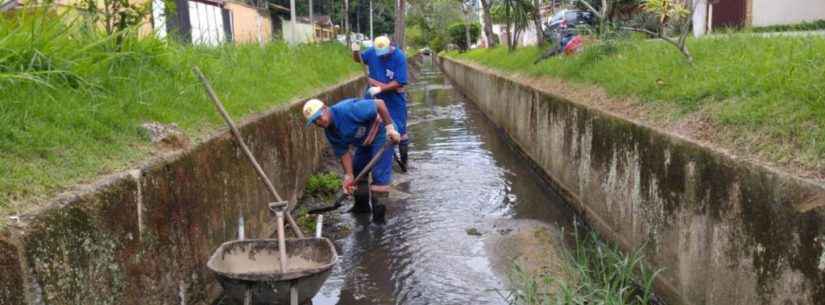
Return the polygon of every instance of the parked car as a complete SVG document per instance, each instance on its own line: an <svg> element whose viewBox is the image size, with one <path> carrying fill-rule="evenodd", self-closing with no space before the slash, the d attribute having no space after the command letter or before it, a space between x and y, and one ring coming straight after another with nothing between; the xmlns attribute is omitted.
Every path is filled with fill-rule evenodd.
<svg viewBox="0 0 825 305"><path fill-rule="evenodd" d="M584 25L593 25L596 21L596 17L592 12L579 10L568 10L562 10L552 16L550 20L545 24L546 30L554 31L559 30L563 23L568 27L572 27L573 28Z"/></svg>

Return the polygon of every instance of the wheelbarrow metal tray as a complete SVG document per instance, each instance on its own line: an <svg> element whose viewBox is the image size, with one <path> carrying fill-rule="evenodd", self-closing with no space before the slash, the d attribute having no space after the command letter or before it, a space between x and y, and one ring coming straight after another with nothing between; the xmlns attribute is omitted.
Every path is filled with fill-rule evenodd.
<svg viewBox="0 0 825 305"><path fill-rule="evenodd" d="M231 241L223 244L218 248L207 263L207 267L214 272L223 290L224 300L240 300L242 305L246 292L250 290L253 304L289 304L289 289L294 286L298 291L299 303L303 303L312 298L319 290L328 277L338 258L337 253L331 241L325 238L288 239L286 243L287 255L287 271L282 273L277 239L260 239Z"/></svg>

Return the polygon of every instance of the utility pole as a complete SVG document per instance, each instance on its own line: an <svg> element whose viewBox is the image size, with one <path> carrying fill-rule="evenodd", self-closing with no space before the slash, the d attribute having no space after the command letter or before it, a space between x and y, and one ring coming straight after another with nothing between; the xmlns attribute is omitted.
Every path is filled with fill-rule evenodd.
<svg viewBox="0 0 825 305"><path fill-rule="evenodd" d="M315 28L315 24L313 10L313 0L309 0L309 17L310 23L312 30L312 37L314 41L315 39L316 33Z"/></svg>
<svg viewBox="0 0 825 305"><path fill-rule="evenodd" d="M370 40L374 40L373 23L373 1L371 0L369 2L369 14L370 12L369 21L369 26L370 36Z"/></svg>
<svg viewBox="0 0 825 305"><path fill-rule="evenodd" d="M350 0L344 0L344 24L346 36L346 45L349 46L351 45L351 32L349 24L349 10L348 1Z"/></svg>
<svg viewBox="0 0 825 305"><path fill-rule="evenodd" d="M291 44L293 44L297 42L295 31L296 31L297 23L296 9L295 4L295 0L290 0L290 29L289 33L290 35L290 39L286 40Z"/></svg>

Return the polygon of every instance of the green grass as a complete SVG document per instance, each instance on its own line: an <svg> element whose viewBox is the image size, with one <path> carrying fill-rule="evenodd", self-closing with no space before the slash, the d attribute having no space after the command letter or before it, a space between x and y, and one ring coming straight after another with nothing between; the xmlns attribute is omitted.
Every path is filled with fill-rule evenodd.
<svg viewBox="0 0 825 305"><path fill-rule="evenodd" d="M175 123L196 140L223 124L190 69L197 64L210 79L229 112L236 118L264 110L351 77L360 71L350 58L347 49L336 44L307 45L291 48L282 43L272 43L263 48L254 45L211 48L186 46L151 38L141 39L129 34L121 48L116 47L112 39L101 34L88 32L71 20L60 17L32 14L13 17L0 16L0 214L26 209L30 201L51 197L57 192L77 183L89 181L100 175L123 169L131 163L146 158L153 147L139 126L146 122Z"/></svg>
<svg viewBox="0 0 825 305"><path fill-rule="evenodd" d="M516 265L510 274L510 281L513 286L511 290L501 294L510 305L638 305L659 304L660 300L654 295L653 284L659 272L649 268L643 262L644 256L641 249L625 255L616 246L602 242L594 232L584 236L575 235L575 247L565 252L570 264L570 275L563 278L557 278L547 274L529 274Z"/></svg>
<svg viewBox="0 0 825 305"><path fill-rule="evenodd" d="M702 109L711 109L711 118L723 126L734 127L754 138L769 138L774 142L793 147L789 151L770 146L759 148L768 151L775 150L781 152L770 157L780 161L790 155L801 158L804 165L821 166L825 151L825 75L825 39L817 37L757 37L742 35L729 35L714 39L689 40L689 47L695 57L694 65L689 65L671 45L657 41L632 40L616 44L613 52L603 45L591 46L575 57L557 57L534 66L532 62L541 52L536 48L523 48L511 54L504 48L474 50L466 53L448 53L447 56L479 63L495 69L535 76L551 76L579 83L600 86L614 97L635 97L647 104L669 106L656 108L671 112L674 117Z"/></svg>
<svg viewBox="0 0 825 305"><path fill-rule="evenodd" d="M806 31L825 30L825 20L814 20L816 21L804 22L798 24L780 25L769 26L759 27L754 27L746 30L759 33L764 32L774 32L797 31Z"/></svg>

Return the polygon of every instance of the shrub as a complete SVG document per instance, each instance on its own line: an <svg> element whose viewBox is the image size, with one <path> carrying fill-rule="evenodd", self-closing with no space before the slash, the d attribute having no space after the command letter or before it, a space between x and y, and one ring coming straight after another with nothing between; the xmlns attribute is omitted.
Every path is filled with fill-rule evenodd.
<svg viewBox="0 0 825 305"><path fill-rule="evenodd" d="M342 183L340 178L336 173L328 172L314 175L310 177L306 185L306 194L313 196L321 196L323 197L333 195L342 187Z"/></svg>
<svg viewBox="0 0 825 305"><path fill-rule="evenodd" d="M465 27L465 23L455 23L448 27L450 42L456 45L463 51L468 49ZM475 23L471 23L469 27L470 37L471 42L477 41L480 36L481 30L480 25Z"/></svg>

